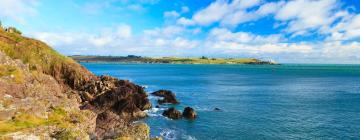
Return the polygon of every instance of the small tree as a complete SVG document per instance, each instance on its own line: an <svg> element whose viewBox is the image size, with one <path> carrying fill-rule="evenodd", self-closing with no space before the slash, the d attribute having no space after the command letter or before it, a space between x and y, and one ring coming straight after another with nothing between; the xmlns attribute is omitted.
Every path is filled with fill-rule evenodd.
<svg viewBox="0 0 360 140"><path fill-rule="evenodd" d="M209 59L207 57L203 56L202 55L201 59Z"/></svg>
<svg viewBox="0 0 360 140"><path fill-rule="evenodd" d="M20 35L23 33L14 27L9 27L6 29L5 30L10 33L15 33Z"/></svg>

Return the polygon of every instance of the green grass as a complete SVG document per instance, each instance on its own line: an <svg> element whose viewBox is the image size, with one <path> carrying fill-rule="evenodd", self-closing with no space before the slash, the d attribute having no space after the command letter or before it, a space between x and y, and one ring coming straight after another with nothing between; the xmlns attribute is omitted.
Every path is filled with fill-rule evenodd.
<svg viewBox="0 0 360 140"><path fill-rule="evenodd" d="M25 129L30 128L31 128L47 124L47 123L46 119L41 118L28 114L21 114L12 119L12 120L0 122L0 134L5 134L10 132L14 132Z"/></svg>
<svg viewBox="0 0 360 140"><path fill-rule="evenodd" d="M57 126L58 128L62 128L66 130L70 128L75 128L76 126L75 121L74 123L71 119L72 114L73 115L81 121L77 123L81 123L83 121L84 115L77 111L73 111L67 112L64 109L60 108L55 108L49 113L48 118L44 118L38 117L28 113L23 113L16 116L12 119L7 121L0 121L0 135L23 130L37 127L42 126ZM65 130L64 133L59 134L60 136L65 137ZM72 135L74 134L72 133L68 133Z"/></svg>
<svg viewBox="0 0 360 140"><path fill-rule="evenodd" d="M12 76L12 79L11 80L16 83L23 83L24 81L24 74L22 70L14 66L6 65L4 65L0 64L0 77L7 76Z"/></svg>

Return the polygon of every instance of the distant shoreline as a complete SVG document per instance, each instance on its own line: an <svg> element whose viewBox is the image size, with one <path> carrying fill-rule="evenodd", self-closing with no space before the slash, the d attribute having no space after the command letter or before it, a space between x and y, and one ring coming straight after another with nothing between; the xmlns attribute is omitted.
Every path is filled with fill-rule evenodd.
<svg viewBox="0 0 360 140"><path fill-rule="evenodd" d="M202 56L204 57L196 58L191 58L169 57L162 57L158 58L148 57L144 57L131 55L125 56L90 56L74 55L72 56L68 56L70 57L78 62L85 63L102 63L106 62L117 63L124 63L145 64L246 64L267 65L274 65L279 64L273 61L266 61L258 59L252 58L209 58Z"/></svg>

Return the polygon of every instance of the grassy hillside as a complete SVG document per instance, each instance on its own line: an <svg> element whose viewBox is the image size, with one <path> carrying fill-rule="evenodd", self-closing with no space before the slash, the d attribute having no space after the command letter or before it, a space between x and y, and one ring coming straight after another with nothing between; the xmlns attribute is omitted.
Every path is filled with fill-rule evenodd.
<svg viewBox="0 0 360 140"><path fill-rule="evenodd" d="M74 61L70 58L61 55L41 41L36 40L22 36L20 32L14 28L9 28L5 29L0 27L0 50L5 53L13 59L20 59L24 63L29 65L30 70L42 72L50 75L54 77L59 82L74 88L78 87L83 82L88 79L93 78L93 76L90 72Z"/></svg>
<svg viewBox="0 0 360 140"><path fill-rule="evenodd" d="M151 108L151 104L143 88L126 80L121 80L107 76L102 76L98 77L94 75L71 58L61 55L44 43L40 41L22 36L20 31L14 28L1 28L0 29L0 139L57 139L61 140L84 139L102 139L109 136L114 139L120 138L139 139L150 139L150 128L145 124L134 124L133 121L147 116L144 110Z"/></svg>

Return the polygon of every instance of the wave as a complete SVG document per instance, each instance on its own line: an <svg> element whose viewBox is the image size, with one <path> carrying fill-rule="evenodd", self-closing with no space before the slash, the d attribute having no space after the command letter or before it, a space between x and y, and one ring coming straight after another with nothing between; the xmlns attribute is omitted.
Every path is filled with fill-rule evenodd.
<svg viewBox="0 0 360 140"><path fill-rule="evenodd" d="M194 136L186 135L182 135L182 139L187 140L197 140Z"/></svg>
<svg viewBox="0 0 360 140"><path fill-rule="evenodd" d="M165 110L165 108L152 108L148 110L143 111L149 115L147 116L153 117L157 117L162 116L161 113L161 111Z"/></svg>
<svg viewBox="0 0 360 140"><path fill-rule="evenodd" d="M163 129L160 133L160 134L164 139L169 140L176 140L176 131L171 129Z"/></svg>
<svg viewBox="0 0 360 140"><path fill-rule="evenodd" d="M198 140L193 136L184 134L182 133L186 131L181 130L177 130L166 128L164 129L160 132L160 136L161 136L166 140L175 140L179 139L184 140Z"/></svg>
<svg viewBox="0 0 360 140"><path fill-rule="evenodd" d="M148 99L162 99L162 97L159 97L150 95L149 97L148 95Z"/></svg>
<svg viewBox="0 0 360 140"><path fill-rule="evenodd" d="M218 107L206 107L194 106L193 108L197 111L203 111L207 112L212 111L217 111L214 109ZM220 108L223 112L224 110Z"/></svg>

